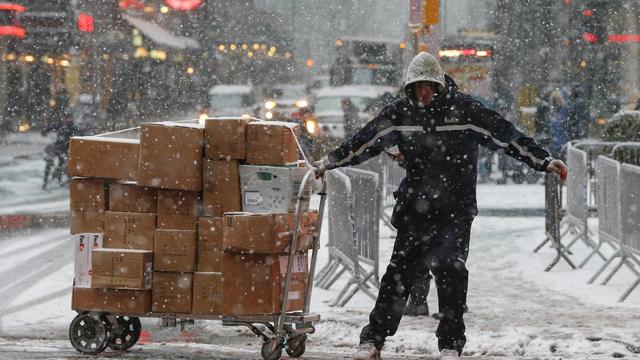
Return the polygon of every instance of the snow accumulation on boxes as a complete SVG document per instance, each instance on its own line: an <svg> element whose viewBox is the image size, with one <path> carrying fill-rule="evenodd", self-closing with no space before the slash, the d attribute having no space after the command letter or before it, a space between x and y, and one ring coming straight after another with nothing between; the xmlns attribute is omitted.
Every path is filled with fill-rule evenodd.
<svg viewBox="0 0 640 360"><path fill-rule="evenodd" d="M306 170L298 164L297 124L255 121L242 118L206 119L205 125L177 123L151 123L141 125L140 140L97 136L72 138L69 159L71 215L70 231L76 236L75 259L75 274L72 309L139 315L158 313L206 315L273 314L279 312L286 271L286 260L291 247L297 192ZM308 211L308 200L303 203L287 310L303 310L308 274L308 250L312 248L318 217L317 211Z"/></svg>

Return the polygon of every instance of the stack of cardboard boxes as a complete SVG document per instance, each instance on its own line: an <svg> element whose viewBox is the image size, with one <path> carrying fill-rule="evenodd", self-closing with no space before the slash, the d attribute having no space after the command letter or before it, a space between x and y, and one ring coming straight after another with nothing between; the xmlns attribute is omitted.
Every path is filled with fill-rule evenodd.
<svg viewBox="0 0 640 360"><path fill-rule="evenodd" d="M279 312L293 227L298 189L306 170L298 165L298 150L295 137L296 126L288 123L256 122L241 118L207 119L204 124L154 123L141 125L139 139L121 139L98 136L73 138L70 145L69 164L71 208L70 228L76 239L73 309L136 314L156 313L210 315L272 314ZM298 233L287 311L303 310L308 274L307 251L312 248L318 217L317 211L308 211L307 193Z"/></svg>

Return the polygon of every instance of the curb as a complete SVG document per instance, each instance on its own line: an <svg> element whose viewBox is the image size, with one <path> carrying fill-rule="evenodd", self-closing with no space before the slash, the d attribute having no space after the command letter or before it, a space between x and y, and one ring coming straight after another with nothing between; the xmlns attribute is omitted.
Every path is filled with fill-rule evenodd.
<svg viewBox="0 0 640 360"><path fill-rule="evenodd" d="M33 228L37 229L55 227L64 227L69 225L69 212L53 212L51 213L38 213L12 214L0 215L0 232L21 230L28 228Z"/></svg>

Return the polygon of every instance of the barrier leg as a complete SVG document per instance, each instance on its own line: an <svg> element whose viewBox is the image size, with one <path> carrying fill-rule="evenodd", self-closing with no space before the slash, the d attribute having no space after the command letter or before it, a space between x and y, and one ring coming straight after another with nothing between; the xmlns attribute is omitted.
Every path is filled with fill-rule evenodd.
<svg viewBox="0 0 640 360"><path fill-rule="evenodd" d="M602 256L602 255L599 251L602 245L602 242L599 242L592 252L580 263L579 268L583 268L586 264L596 253L596 252ZM606 261L606 257L604 260Z"/></svg>
<svg viewBox="0 0 640 360"><path fill-rule="evenodd" d="M347 284L345 285L336 298L329 306L340 306L341 300L347 293L351 287L352 285L356 284L356 280L355 278L351 278Z"/></svg>
<svg viewBox="0 0 640 360"><path fill-rule="evenodd" d="M613 254L589 280L587 283L592 284L616 258L620 256L620 249Z"/></svg>
<svg viewBox="0 0 640 360"><path fill-rule="evenodd" d="M550 238L548 235L534 250L533 252L536 253L547 243L549 242Z"/></svg>
<svg viewBox="0 0 640 360"><path fill-rule="evenodd" d="M640 283L640 278L639 276L629 289L627 289L623 295L622 295L618 301L618 302L622 302L626 300L626 299L634 290Z"/></svg>
<svg viewBox="0 0 640 360"><path fill-rule="evenodd" d="M367 287L366 283L373 274L371 271L365 278L360 281L356 283L356 285L344 298L339 305L340 307L344 307L349 300L360 290L375 301L377 298L376 294L372 293Z"/></svg>
<svg viewBox="0 0 640 360"><path fill-rule="evenodd" d="M327 290L331 285L330 286L330 281L337 271L341 265L338 260L337 262L332 263L330 268L328 270L323 277L323 279L318 283L317 287Z"/></svg>
<svg viewBox="0 0 640 360"><path fill-rule="evenodd" d="M605 285L609 282L622 266L625 262L626 260L626 256L622 255L619 263L614 269L605 279L601 284L601 285Z"/></svg>
<svg viewBox="0 0 640 360"><path fill-rule="evenodd" d="M579 233L566 245L566 249L569 250L576 242L582 238L583 238L584 234L583 233Z"/></svg>
<svg viewBox="0 0 640 360"><path fill-rule="evenodd" d="M335 267L335 260L330 258L329 261L318 273L315 280L316 286L320 286L324 279L326 277L331 273Z"/></svg>
<svg viewBox="0 0 640 360"><path fill-rule="evenodd" d="M347 267L345 266L343 266L341 270L337 272L333 278L329 278L325 285L324 283L323 285L324 285L323 289L329 289L343 274L347 271Z"/></svg>

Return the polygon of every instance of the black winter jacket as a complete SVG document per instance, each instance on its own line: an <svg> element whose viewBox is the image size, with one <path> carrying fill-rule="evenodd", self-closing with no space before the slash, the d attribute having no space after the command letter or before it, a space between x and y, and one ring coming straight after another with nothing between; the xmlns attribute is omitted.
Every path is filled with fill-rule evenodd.
<svg viewBox="0 0 640 360"><path fill-rule="evenodd" d="M459 91L454 81L447 75L445 92L436 96L430 106L422 107L413 99L406 97L387 106L357 133L328 155L325 164L328 169L359 164L377 155L384 150L397 145L405 159L407 173L399 188L393 219L394 226L399 227L406 221L411 222L458 216L473 216L477 215L476 195L477 161L478 143L493 150L502 149L509 155L540 171L544 171L551 160L548 152L539 146L531 139L515 128L513 124L472 97Z"/></svg>

